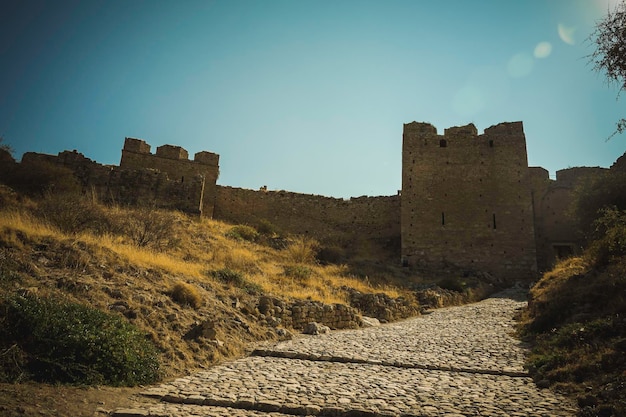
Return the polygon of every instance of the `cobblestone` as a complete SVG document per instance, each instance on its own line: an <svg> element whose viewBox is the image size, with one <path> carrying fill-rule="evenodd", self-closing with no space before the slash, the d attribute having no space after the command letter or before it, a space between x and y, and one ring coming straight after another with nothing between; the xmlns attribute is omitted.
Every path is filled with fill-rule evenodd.
<svg viewBox="0 0 626 417"><path fill-rule="evenodd" d="M131 409L114 411L113 416L281 416L285 415L350 416L512 416L573 416L577 410L573 403L547 389L538 389L523 369L525 347L513 337L513 314L525 304L510 297L517 295L510 292L474 304L437 310L428 315L388 325L358 330L340 331L318 336L309 336L257 349L256 355L213 367L208 370L147 389L144 393L145 404L139 403Z"/></svg>

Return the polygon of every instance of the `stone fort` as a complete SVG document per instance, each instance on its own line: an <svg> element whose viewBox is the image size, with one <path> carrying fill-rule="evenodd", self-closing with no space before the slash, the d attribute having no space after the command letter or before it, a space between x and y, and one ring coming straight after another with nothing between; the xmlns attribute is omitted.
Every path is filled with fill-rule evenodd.
<svg viewBox="0 0 626 417"><path fill-rule="evenodd" d="M572 219L567 214L573 191L578 181L601 172L626 169L626 153L610 169L580 167L557 171L556 180L550 179L546 169L528 166L525 135L522 122L503 123L490 127L480 135L473 124L445 129L442 136L432 124L413 122L404 125L402 155L402 188L398 195L342 199L284 191L254 190L218 185L219 155L209 152L198 152L191 161L186 150L178 146L164 145L151 152L151 145L140 139L126 137L119 166L100 165L77 152L64 151L55 156L29 152L23 155L21 165L51 163L69 168L79 180L85 191L95 192L101 200L133 205L145 204L173 209L229 222L254 226L269 222L282 232L307 235L357 261L376 255L379 262L395 261L409 267L430 269L453 268L471 272L482 271L509 280L517 279L530 280L539 272L550 267L558 257L569 255L579 250L581 243Z"/></svg>

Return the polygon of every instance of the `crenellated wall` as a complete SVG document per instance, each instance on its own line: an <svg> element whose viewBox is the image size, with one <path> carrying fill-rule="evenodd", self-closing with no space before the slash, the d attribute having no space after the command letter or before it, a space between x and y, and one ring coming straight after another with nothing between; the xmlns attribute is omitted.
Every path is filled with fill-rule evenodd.
<svg viewBox="0 0 626 417"><path fill-rule="evenodd" d="M33 153L25 153L20 164L57 164L72 170L86 192L96 192L102 201L171 208L235 223L256 226L267 220L283 233L302 234L316 239L326 246L340 248L352 259L364 257L432 268L453 266L467 271L483 271L510 280L531 280L538 271L549 269L556 259L577 252L582 244L570 208L576 185L588 178L606 172L604 168L573 168L557 171L557 180L550 180L546 169L528 166L525 136L521 122L503 123L490 127L480 135L473 124L445 129L442 136L432 124L413 122L404 125L402 156L402 190L400 195L341 199L283 191L253 190L216 185L219 172L219 154L198 151L190 161L187 151L179 146L162 145L152 154L150 145L140 139L126 138L119 167L101 165L76 152L63 151L56 156ZM609 171L621 172L626 171L626 154L616 161ZM0 152L0 159L7 166L16 162Z"/></svg>
<svg viewBox="0 0 626 417"><path fill-rule="evenodd" d="M204 217L213 217L214 204L216 196L216 182L219 175L219 155L206 151L195 153L193 162L188 159L188 152L180 146L164 145L157 148L156 154L152 154L150 145L140 139L126 137L119 168L130 170L153 169L167 174L169 179L180 183L180 189L188 189L184 182L197 182L199 177L203 178L204 185L198 194L190 195L191 200L198 200L198 208Z"/></svg>

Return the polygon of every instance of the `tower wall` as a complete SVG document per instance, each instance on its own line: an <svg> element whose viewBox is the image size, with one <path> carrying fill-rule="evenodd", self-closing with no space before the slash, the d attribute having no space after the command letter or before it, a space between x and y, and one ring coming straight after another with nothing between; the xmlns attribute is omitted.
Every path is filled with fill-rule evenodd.
<svg viewBox="0 0 626 417"><path fill-rule="evenodd" d="M434 267L449 265L469 270L485 271L510 279L530 279L537 272L532 204L525 138L521 122L499 124L486 129L483 135L479 135L474 125L446 129L444 135L438 135L435 127L429 124L413 122L404 125L402 168L401 233L402 237L401 253L404 264Z"/></svg>

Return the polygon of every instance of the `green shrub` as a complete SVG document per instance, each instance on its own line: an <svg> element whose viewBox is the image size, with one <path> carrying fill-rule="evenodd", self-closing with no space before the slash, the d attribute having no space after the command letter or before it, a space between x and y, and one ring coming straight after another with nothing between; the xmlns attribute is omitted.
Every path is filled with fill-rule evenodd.
<svg viewBox="0 0 626 417"><path fill-rule="evenodd" d="M616 207L607 207L599 210L599 217L594 223L594 239L591 243L586 254L595 265L602 266L608 264L612 259L626 255L626 210L621 211Z"/></svg>
<svg viewBox="0 0 626 417"><path fill-rule="evenodd" d="M218 270L209 272L210 275L222 282L237 287L244 289L247 292L251 294L257 294L262 293L262 288L258 284L248 281L242 273L226 268Z"/></svg>
<svg viewBox="0 0 626 417"><path fill-rule="evenodd" d="M252 227L245 225L238 225L231 228L226 234L227 237L237 240L243 240L251 242L257 241L259 237L259 232Z"/></svg>
<svg viewBox="0 0 626 417"><path fill-rule="evenodd" d="M0 342L3 350L14 347L17 357L22 357L25 370L35 381L54 383L101 384L130 386L155 382L159 377L159 365L156 348L136 327L117 315L111 315L87 306L52 298L39 298L32 296L13 295L5 298L0 308ZM16 372L0 372L6 377Z"/></svg>
<svg viewBox="0 0 626 417"><path fill-rule="evenodd" d="M302 280L309 278L312 275L313 271L312 269L306 266L302 265L284 265L283 268L283 272L285 276Z"/></svg>
<svg viewBox="0 0 626 417"><path fill-rule="evenodd" d="M261 219L258 223L255 229L259 232L258 233L265 236L272 237L278 234L278 230L277 230L276 226L269 221L265 219Z"/></svg>

